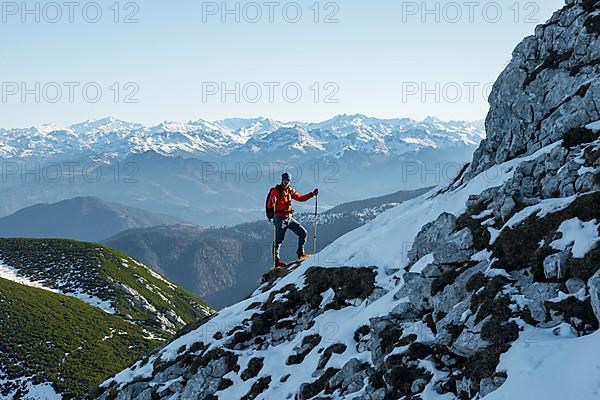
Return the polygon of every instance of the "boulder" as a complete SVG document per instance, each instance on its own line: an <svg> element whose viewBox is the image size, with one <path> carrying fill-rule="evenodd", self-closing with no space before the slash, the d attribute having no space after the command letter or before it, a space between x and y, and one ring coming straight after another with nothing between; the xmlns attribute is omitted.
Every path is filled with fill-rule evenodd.
<svg viewBox="0 0 600 400"><path fill-rule="evenodd" d="M468 269L456 277L453 282L446 286L443 291L431 297L430 304L432 305L435 312L453 313L457 305L465 299L467 293L466 284L473 276L479 272L483 272L488 266L488 261L483 261L473 267Z"/></svg>
<svg viewBox="0 0 600 400"><path fill-rule="evenodd" d="M567 262L570 256L570 250L566 250L561 252L547 256L543 262L544 272L546 279L551 280L555 279L560 280L564 279L566 277L567 269Z"/></svg>
<svg viewBox="0 0 600 400"><path fill-rule="evenodd" d="M575 187L578 192L587 192L598 189L600 186L599 178L600 176L600 171L597 170L593 172L588 172L584 174L577 179L575 183Z"/></svg>
<svg viewBox="0 0 600 400"><path fill-rule="evenodd" d="M480 398L484 397L498 389L506 380L506 378L501 376L494 376L494 377L482 379L480 383L480 388L479 392Z"/></svg>
<svg viewBox="0 0 600 400"><path fill-rule="evenodd" d="M522 293L530 302L528 308L533 318L540 323L544 323L546 320L547 311L544 304L546 301L557 297L560 286L558 283L546 283L536 282L529 286L522 289ZM557 324L553 323L548 326L553 326Z"/></svg>
<svg viewBox="0 0 600 400"><path fill-rule="evenodd" d="M389 316L374 318L370 319L370 336L366 346L371 353L371 358L375 367L378 368L383 362L385 356L381 338L383 336L384 331L393 330L399 328L400 324L398 321Z"/></svg>
<svg viewBox="0 0 600 400"><path fill-rule="evenodd" d="M135 400L152 400L152 392L153 394L152 388L149 388L145 390L137 396L136 395Z"/></svg>
<svg viewBox="0 0 600 400"><path fill-rule="evenodd" d="M451 326L456 326L461 325L465 322L460 320L470 308L470 300L464 300L453 307L448 314L438 321L436 323L436 331L438 332L435 338L435 344L438 345L449 346L454 339L453 334L447 328Z"/></svg>
<svg viewBox="0 0 600 400"><path fill-rule="evenodd" d="M411 392L414 394L421 393L424 389L428 382L427 380L421 378L414 380L411 386Z"/></svg>
<svg viewBox="0 0 600 400"><path fill-rule="evenodd" d="M384 400L386 397L387 392L385 387L380 388L376 389L369 385L366 390L367 398L371 400Z"/></svg>
<svg viewBox="0 0 600 400"><path fill-rule="evenodd" d="M357 373L363 369L362 363L358 360L356 358L352 358L343 366L341 370L336 373L330 380L330 387L340 387L346 388L354 382Z"/></svg>
<svg viewBox="0 0 600 400"><path fill-rule="evenodd" d="M456 218L453 214L447 213L442 213L436 220L430 223L426 224L416 236L412 247L408 253L408 259L412 265L426 255L431 253L438 248L439 243L446 241L455 229L456 223Z"/></svg>
<svg viewBox="0 0 600 400"><path fill-rule="evenodd" d="M554 175L548 175L542 178L541 185L541 194L542 198L553 198L558 196L559 194L560 180L558 176Z"/></svg>
<svg viewBox="0 0 600 400"><path fill-rule="evenodd" d="M417 319L418 315L418 312L413 303L409 302L402 302L396 306L392 309L391 314L392 315L400 320L404 321L413 320Z"/></svg>
<svg viewBox="0 0 600 400"><path fill-rule="evenodd" d="M579 278L571 278L569 279L568 279L565 285L569 294L574 294L578 293L581 289L586 287L586 285L584 281Z"/></svg>
<svg viewBox="0 0 600 400"><path fill-rule="evenodd" d="M429 265L425 266L421 272L422 275L427 278L433 278L438 277L444 272L442 267L440 265L436 264L427 264Z"/></svg>
<svg viewBox="0 0 600 400"><path fill-rule="evenodd" d="M460 231L452 234L445 242L440 242L433 253L435 263L440 264L450 264L468 261L474 252L473 245L474 242L472 233L469 228L465 228Z"/></svg>
<svg viewBox="0 0 600 400"><path fill-rule="evenodd" d="M404 284L394 296L395 301L403 298L408 297L410 302L414 305L416 309L421 309L429 307L428 300L431 295L431 285L432 279L426 278L418 273L410 273L410 272L403 275Z"/></svg>
<svg viewBox="0 0 600 400"><path fill-rule="evenodd" d="M600 270L588 280L588 284L590 299L594 313L600 323Z"/></svg>
<svg viewBox="0 0 600 400"><path fill-rule="evenodd" d="M370 304L384 296L386 293L387 295L387 290L384 289L380 287L376 287L370 295L366 298L367 305Z"/></svg>
<svg viewBox="0 0 600 400"><path fill-rule="evenodd" d="M475 316L470 316L464 328L456 340L452 344L449 349L450 351L459 356L464 357L471 357L488 347L491 344L481 338L481 328L491 317L489 316L483 320L476 324L475 323Z"/></svg>

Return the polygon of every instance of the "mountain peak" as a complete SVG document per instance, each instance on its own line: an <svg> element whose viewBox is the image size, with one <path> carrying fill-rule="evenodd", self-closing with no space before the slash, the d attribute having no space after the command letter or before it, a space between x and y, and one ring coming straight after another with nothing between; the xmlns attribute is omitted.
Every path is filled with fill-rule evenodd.
<svg viewBox="0 0 600 400"><path fill-rule="evenodd" d="M98 119L90 119L83 122L70 125L68 128L75 133L86 136L101 133L118 133L127 132L142 128L143 125L118 119L111 116Z"/></svg>
<svg viewBox="0 0 600 400"><path fill-rule="evenodd" d="M87 241L97 241L105 239L125 229L135 227L145 227L184 222L182 219L137 208L118 203L110 202L94 196L82 196L51 203L42 203L23 208L7 216L0 218L0 237L34 237L75 238Z"/></svg>
<svg viewBox="0 0 600 400"><path fill-rule="evenodd" d="M445 122L431 117L420 124L408 118L400 119L379 119L357 114L340 114L328 120L317 123L307 123L296 121L283 122L266 117L246 118L229 118L213 122L200 119L187 122L170 121L166 120L155 126L149 127L108 116L75 124L61 130L54 126L39 127L35 129L6 131L3 140L4 150L9 149L12 157L52 159L56 157L77 159L88 157L95 159L125 159L131 155L152 151L168 157L194 157L208 160L240 152L257 154L258 149L269 152L294 148L314 147L326 155L335 157L348 151L370 154L383 152L398 155L428 147L441 149L463 143L464 147L478 144L483 135L478 128L466 122ZM294 132L297 140L295 144L276 136L284 134L289 140ZM435 134L430 136L431 127L435 128ZM400 136L403 143L398 142Z"/></svg>
<svg viewBox="0 0 600 400"><path fill-rule="evenodd" d="M421 123L426 124L435 124L442 123L442 122L439 118L432 116L428 116L422 120Z"/></svg>

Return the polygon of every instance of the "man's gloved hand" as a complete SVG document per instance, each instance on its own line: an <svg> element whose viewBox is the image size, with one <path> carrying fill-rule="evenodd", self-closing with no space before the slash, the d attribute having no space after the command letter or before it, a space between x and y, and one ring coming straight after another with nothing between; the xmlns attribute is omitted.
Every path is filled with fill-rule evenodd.
<svg viewBox="0 0 600 400"><path fill-rule="evenodd" d="M319 193L319 189L318 188L313 191L313 195L317 196Z"/></svg>

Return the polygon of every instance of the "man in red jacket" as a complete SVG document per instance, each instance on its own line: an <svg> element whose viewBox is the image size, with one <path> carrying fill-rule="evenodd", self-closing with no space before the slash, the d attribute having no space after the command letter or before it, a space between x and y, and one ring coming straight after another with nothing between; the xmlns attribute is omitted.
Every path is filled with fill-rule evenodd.
<svg viewBox="0 0 600 400"><path fill-rule="evenodd" d="M299 261L307 257L304 249L307 233L306 229L293 218L292 199L299 202L304 202L319 194L317 189L305 195L300 195L290 184L290 178L288 173L283 173L281 184L276 186L272 189L269 197L268 204L275 204L275 213L273 222L276 228L274 248L277 266L286 266L279 256L280 246L284 239L287 229L289 229L298 236L298 244L297 253Z"/></svg>

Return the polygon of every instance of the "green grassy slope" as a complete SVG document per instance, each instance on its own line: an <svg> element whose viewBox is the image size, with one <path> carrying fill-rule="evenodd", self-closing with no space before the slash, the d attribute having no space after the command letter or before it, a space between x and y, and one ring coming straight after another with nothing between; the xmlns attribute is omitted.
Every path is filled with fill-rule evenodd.
<svg viewBox="0 0 600 400"><path fill-rule="evenodd" d="M213 311L207 304L192 294L160 276L151 270L121 252L98 244L59 239L0 239L0 262L17 270L20 275L66 294L83 294L97 298L106 303L110 304L116 315L139 325L154 336L167 339L177 330L186 324L202 318Z"/></svg>
<svg viewBox="0 0 600 400"><path fill-rule="evenodd" d="M81 398L91 388L158 346L159 342L147 339L142 327L128 322L118 316L109 314L79 300L44 290L18 284L4 279L0 279L0 324L2 331L0 338L0 369L8 375L5 380L11 380L23 377L32 377L32 383L51 382L58 392L64 392L64 398ZM18 387L5 382L0 388L0 394L7 395L16 392Z"/></svg>

